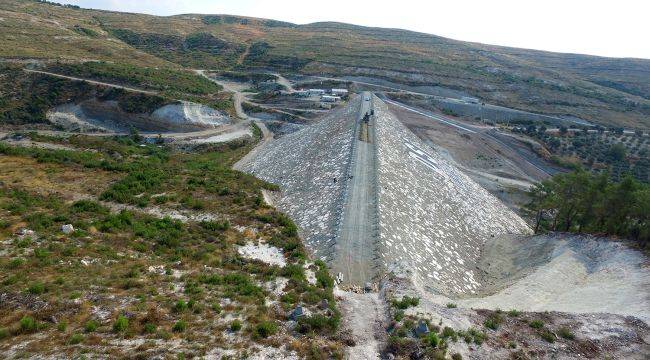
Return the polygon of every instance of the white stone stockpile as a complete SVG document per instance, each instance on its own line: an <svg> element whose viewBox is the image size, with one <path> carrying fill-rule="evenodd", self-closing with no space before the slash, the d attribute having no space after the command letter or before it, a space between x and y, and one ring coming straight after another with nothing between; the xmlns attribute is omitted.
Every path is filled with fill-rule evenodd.
<svg viewBox="0 0 650 360"><path fill-rule="evenodd" d="M309 248L317 258L328 259L332 255L335 236L340 217L345 185L344 178L350 162L350 156L353 133L354 119L358 112L360 99L356 98L346 106L334 111L317 123L294 133L282 137L261 148L255 158L242 166L242 170L253 174L267 181L280 185L282 192L275 206L290 216L297 224L301 230L301 235Z"/></svg>
<svg viewBox="0 0 650 360"><path fill-rule="evenodd" d="M397 264L411 271L416 281L437 292L450 295L475 293L480 287L480 280L475 271L476 265L480 258L482 246L488 238L505 234L521 234L530 233L530 229L524 221L493 196L423 143L389 112L385 104L376 98L375 105L377 140L378 195L381 254L384 264L391 267Z"/></svg>

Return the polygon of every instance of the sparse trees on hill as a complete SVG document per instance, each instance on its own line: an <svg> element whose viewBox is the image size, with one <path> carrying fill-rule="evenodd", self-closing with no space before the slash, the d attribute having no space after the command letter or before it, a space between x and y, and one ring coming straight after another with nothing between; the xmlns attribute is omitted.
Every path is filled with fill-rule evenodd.
<svg viewBox="0 0 650 360"><path fill-rule="evenodd" d="M594 175L582 170L578 170L571 173L558 175L546 180L532 188L530 192L531 202L524 208L535 220L535 233L548 230L613 235L624 237L639 241L641 248L647 248L650 244L650 185L638 182L630 176L626 176L619 182L613 182L609 180L609 174L605 173Z"/></svg>

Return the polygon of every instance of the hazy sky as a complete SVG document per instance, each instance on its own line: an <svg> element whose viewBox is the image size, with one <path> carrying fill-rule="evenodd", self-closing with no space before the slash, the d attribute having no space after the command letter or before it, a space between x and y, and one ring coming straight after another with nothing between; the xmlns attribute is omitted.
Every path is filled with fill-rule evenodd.
<svg viewBox="0 0 650 360"><path fill-rule="evenodd" d="M527 48L618 57L636 57L650 59L650 0L447 0L443 1L385 0L364 1L338 0L309 1L285 0L264 1L254 0L54 0L89 8L166 15L186 13L232 14L288 21L301 24L319 21L336 21L362 25L401 28L439 35L460 40Z"/></svg>

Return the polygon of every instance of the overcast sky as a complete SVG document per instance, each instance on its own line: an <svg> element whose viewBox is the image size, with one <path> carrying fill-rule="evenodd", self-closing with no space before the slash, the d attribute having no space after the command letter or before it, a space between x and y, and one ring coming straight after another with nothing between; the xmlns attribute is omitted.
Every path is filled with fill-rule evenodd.
<svg viewBox="0 0 650 360"><path fill-rule="evenodd" d="M447 0L443 1L387 0L362 1L334 0L175 0L54 0L87 8L165 15L188 13L231 14L282 20L301 24L319 21L336 21L371 26L401 28L433 34L461 40L516 47L617 57L634 57L650 59L650 0Z"/></svg>

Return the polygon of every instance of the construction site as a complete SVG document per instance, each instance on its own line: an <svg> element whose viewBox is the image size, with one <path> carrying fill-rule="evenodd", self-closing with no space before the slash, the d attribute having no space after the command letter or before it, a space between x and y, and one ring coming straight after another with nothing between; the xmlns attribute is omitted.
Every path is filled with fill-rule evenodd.
<svg viewBox="0 0 650 360"><path fill-rule="evenodd" d="M378 334L373 321L353 330L362 340L368 332L378 335L371 341L378 355L383 349L373 341L386 337L384 328L389 325L388 305L392 297L411 296L420 298L420 304L406 312L454 327L471 327L481 317L474 309L496 310L509 309L526 312L553 312L554 321L569 322L587 314L603 314L622 321L622 330L648 337L650 274L644 254L616 242L604 242L592 237L563 234L533 235L531 227L514 211L474 180L472 174L454 161L452 156L428 145L397 118L404 110L369 93L363 93L327 115L314 125L263 145L257 151L257 156L237 165L241 169L280 186L281 190L275 197L274 205L294 219L300 228L301 235L314 256L327 262L352 307L349 311L355 313L365 307L376 310L376 320L384 324ZM623 336L611 353L639 359L640 341ZM582 325L591 336L609 325L592 323ZM447 132L478 133L469 128L443 124ZM486 352L471 352L471 347L458 350L471 358L483 358ZM623 321L628 315L640 319L639 324ZM535 181L529 178L512 183ZM429 143L437 141L423 136ZM527 161L519 156L519 164Z"/></svg>

